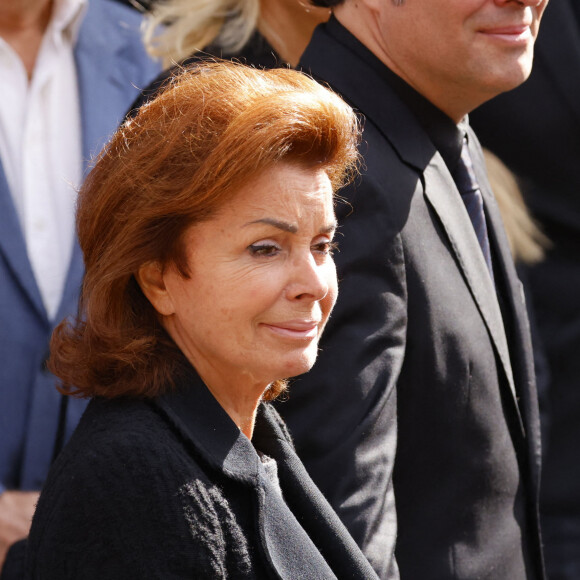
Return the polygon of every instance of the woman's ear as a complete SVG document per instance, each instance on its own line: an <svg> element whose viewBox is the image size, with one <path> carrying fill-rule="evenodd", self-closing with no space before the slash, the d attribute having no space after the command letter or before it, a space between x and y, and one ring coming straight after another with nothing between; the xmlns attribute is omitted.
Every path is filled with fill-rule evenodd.
<svg viewBox="0 0 580 580"><path fill-rule="evenodd" d="M143 293L159 314L163 316L169 316L174 314L174 309L173 302L166 286L164 269L158 261L152 261L144 263L140 266L135 276L138 283Z"/></svg>

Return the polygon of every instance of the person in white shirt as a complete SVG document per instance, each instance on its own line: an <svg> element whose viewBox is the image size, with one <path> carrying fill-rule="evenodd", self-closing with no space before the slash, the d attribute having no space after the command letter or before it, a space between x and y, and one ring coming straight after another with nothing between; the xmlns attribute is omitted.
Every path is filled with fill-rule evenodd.
<svg viewBox="0 0 580 580"><path fill-rule="evenodd" d="M0 569L10 544L27 535L36 499L54 455L71 432L86 405L81 400L63 405L53 378L44 368L51 331L62 318L75 312L83 265L76 245L74 216L76 193L91 156L100 150L141 88L153 78L159 68L144 54L139 35L140 16L136 11L109 0L1 0L0 7Z"/></svg>

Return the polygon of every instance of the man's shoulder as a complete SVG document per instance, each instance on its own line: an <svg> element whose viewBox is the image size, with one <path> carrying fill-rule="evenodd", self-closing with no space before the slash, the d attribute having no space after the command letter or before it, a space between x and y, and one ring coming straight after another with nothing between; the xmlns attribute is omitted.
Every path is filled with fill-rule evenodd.
<svg viewBox="0 0 580 580"><path fill-rule="evenodd" d="M322 25L316 29L310 42L302 56L299 65L301 70L311 75L322 84L326 85L339 94L356 110L371 118L371 110L365 110L361 107L362 97L373 95L369 102L373 103L390 97L389 87L384 87L386 94L383 94L383 88L375 72L365 59L348 45L332 34L328 27Z"/></svg>

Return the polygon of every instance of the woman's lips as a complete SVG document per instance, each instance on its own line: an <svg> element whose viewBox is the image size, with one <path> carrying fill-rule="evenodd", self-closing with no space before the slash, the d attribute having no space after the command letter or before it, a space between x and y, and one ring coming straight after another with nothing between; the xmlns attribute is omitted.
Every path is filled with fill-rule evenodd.
<svg viewBox="0 0 580 580"><path fill-rule="evenodd" d="M502 41L514 44L527 44L533 37L530 26L526 25L520 25L516 26L510 26L481 29L479 32L489 37L492 37Z"/></svg>
<svg viewBox="0 0 580 580"><path fill-rule="evenodd" d="M311 320L307 321L303 320L293 320L289 321L272 323L263 323L264 326L277 335L289 338L302 339L312 339L317 337L320 322Z"/></svg>

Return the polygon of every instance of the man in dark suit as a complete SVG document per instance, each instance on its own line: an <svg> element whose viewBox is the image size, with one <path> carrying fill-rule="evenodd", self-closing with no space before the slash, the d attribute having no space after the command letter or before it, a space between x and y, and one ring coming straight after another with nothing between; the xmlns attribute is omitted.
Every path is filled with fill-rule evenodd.
<svg viewBox="0 0 580 580"><path fill-rule="evenodd" d="M549 387L549 424L542 480L541 506L548 576L556 580L575 580L580 578L580 369L580 175L577 168L580 157L580 3L576 0L559 0L549 5L536 46L536 59L530 79L520 87L486 103L473 117L473 122L484 144L495 152L516 174L527 202L553 242L545 261L529 271L528 279L537 316L540 335L547 354L551 379Z"/></svg>
<svg viewBox="0 0 580 580"><path fill-rule="evenodd" d="M480 147L465 115L491 97L523 82L530 72L534 41L546 0L323 0L314 3L335 6L332 21L318 28L302 59L303 68L328 83L364 116L363 175L343 193L348 203L338 206L342 237L336 258L341 282L339 299L314 370L294 384L288 402L280 405L303 461L383 579L400 577L413 580L486 578L500 580L543 578L537 507L540 448L538 413L528 324L523 298L499 214L487 181Z"/></svg>

